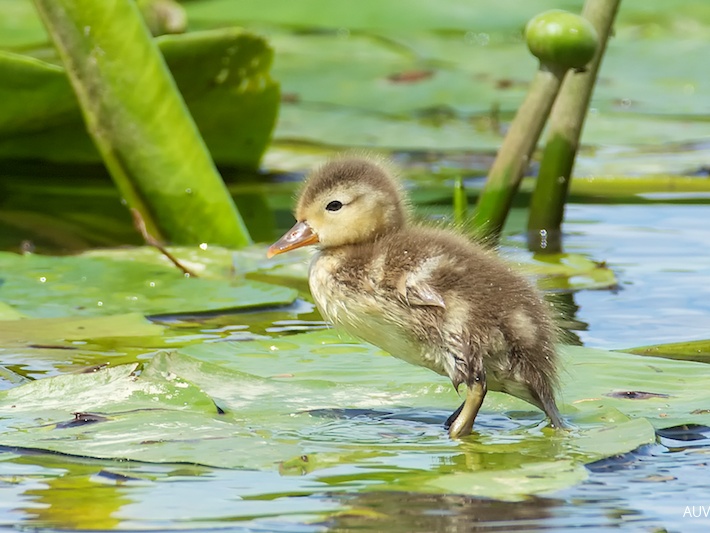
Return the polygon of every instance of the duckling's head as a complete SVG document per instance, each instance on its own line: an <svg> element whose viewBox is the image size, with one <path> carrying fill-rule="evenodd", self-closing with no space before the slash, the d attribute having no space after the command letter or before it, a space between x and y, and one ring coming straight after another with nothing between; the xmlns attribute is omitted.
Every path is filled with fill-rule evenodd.
<svg viewBox="0 0 710 533"><path fill-rule="evenodd" d="M359 156L350 156L329 161L313 172L306 180L299 197L295 213L297 224L278 241L270 247L267 256L271 256L304 246L317 243L324 248L329 248L372 241L383 235L399 229L406 221L407 211L401 186L384 165L370 158Z"/></svg>

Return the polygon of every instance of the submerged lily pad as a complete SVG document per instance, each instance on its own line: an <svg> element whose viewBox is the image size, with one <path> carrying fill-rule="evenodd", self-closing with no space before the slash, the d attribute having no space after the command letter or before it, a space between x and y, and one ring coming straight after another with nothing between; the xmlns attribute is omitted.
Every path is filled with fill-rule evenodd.
<svg viewBox="0 0 710 533"><path fill-rule="evenodd" d="M502 394L489 393L473 436L452 442L442 426L447 415L459 402L449 383L429 371L406 364L370 346L345 339L330 330L259 341L190 346L181 353L158 353L139 376L133 364L91 374L47 378L0 393L0 444L85 456L161 462L187 462L220 467L278 470L285 475L308 475L310 491L335 490L345 482L350 490L400 490L467 493L509 499L554 490L581 481L586 475L583 464L629 451L655 440L653 427L710 423L710 416L697 408L710 401L710 393L704 385L710 376L707 365L570 347L562 348L563 372L560 406L573 427L567 432L540 428L543 415L529 405ZM654 392L657 396L641 399L613 393L634 390ZM359 473L338 478L338 465L357 465ZM74 412L95 414L90 423L76 423ZM431 465L427 470L408 466L415 456Z"/></svg>
<svg viewBox="0 0 710 533"><path fill-rule="evenodd" d="M73 317L28 319L0 321L0 360L5 365L12 365L17 369L21 368L24 374L39 377L56 374L57 368L90 371L106 366L134 362L137 356L148 351L150 346L165 347L169 341L163 335L166 330L164 326L152 323L139 313L98 317Z"/></svg>
<svg viewBox="0 0 710 533"><path fill-rule="evenodd" d="M103 317L77 318L70 317L58 318L9 320L0 320L0 346L5 347L16 345L51 343L61 344L73 341L103 338L158 336L165 330L164 326L152 323L139 313Z"/></svg>
<svg viewBox="0 0 710 533"><path fill-rule="evenodd" d="M96 316L138 312L144 314L173 314L190 312L223 310L289 304L295 299L297 292L292 289L260 282L241 279L217 279L187 278L173 266L152 266L123 256L125 260L83 256L57 257L0 253L0 279L0 300L22 313L35 318L70 316Z"/></svg>

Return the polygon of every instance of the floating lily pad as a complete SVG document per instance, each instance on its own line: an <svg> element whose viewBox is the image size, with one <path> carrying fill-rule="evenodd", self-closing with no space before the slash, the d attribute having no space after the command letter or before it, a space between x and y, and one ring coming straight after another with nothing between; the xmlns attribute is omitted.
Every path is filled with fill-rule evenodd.
<svg viewBox="0 0 710 533"><path fill-rule="evenodd" d="M82 256L56 257L0 253L0 267L1 273L0 299L18 311L37 318L69 316L96 316L138 312L144 314L173 314L190 312L223 310L289 304L295 299L297 292L292 289L250 280L186 278L175 267L155 266L137 261L123 260Z"/></svg>
<svg viewBox="0 0 710 533"><path fill-rule="evenodd" d="M29 382L30 380L21 375L14 372L3 366L0 366L0 390L8 389Z"/></svg>
<svg viewBox="0 0 710 533"><path fill-rule="evenodd" d="M89 374L44 379L0 393L0 444L85 456L163 462L188 462L221 467L266 469L311 477L311 491L334 490L344 481L332 476L340 464L356 464L359 474L348 476L348 487L363 490L396 489L429 492L459 492L515 499L527 494L551 491L578 482L586 476L583 464L631 450L655 439L653 427L710 423L710 414L700 413L696 407L710 401L710 394L704 384L710 375L707 365L570 347L562 348L563 380L560 405L573 427L570 431L539 430L543 415L524 403L502 394L490 393L478 420L476 434L460 441L451 441L441 425L458 400L447 381L424 369L408 365L367 345L340 338L333 330L261 341L190 346L185 353L158 353L139 376L134 364ZM430 456L430 470L412 469L406 466L410 455ZM646 397L615 393L642 390L656 395ZM89 413L86 424L77 422L75 413Z"/></svg>
<svg viewBox="0 0 710 533"><path fill-rule="evenodd" d="M24 317L24 315L5 303L0 301L0 321L17 320Z"/></svg>
<svg viewBox="0 0 710 533"><path fill-rule="evenodd" d="M35 377L57 374L57 369L80 371L93 371L104 366L134 362L137 356L150 350L152 345L158 348L167 347L169 340L163 335L166 330L164 326L152 323L139 313L97 317L73 317L26 319L0 322L0 359L4 365L22 369L24 374ZM174 337L172 345L176 345Z"/></svg>
<svg viewBox="0 0 710 533"><path fill-rule="evenodd" d="M201 279L216 279L223 280L232 277L239 277L258 270L260 266L266 263L265 249L260 246L258 250L254 247L234 251L218 246L204 245L200 247L178 246L170 246L166 249L186 268L195 274ZM173 263L163 254L154 247L143 246L141 247L89 250L82 255L86 257L101 258L136 263L174 269Z"/></svg>
<svg viewBox="0 0 710 533"><path fill-rule="evenodd" d="M101 317L81 318L66 317L62 318L30 319L4 321L0 320L0 346L5 347L19 345L49 343L64 344L72 341L105 338L159 336L165 330L164 326L152 323L139 313L130 314Z"/></svg>
<svg viewBox="0 0 710 533"><path fill-rule="evenodd" d="M576 291L582 289L607 289L616 287L618 283L613 272L606 264L592 260L587 257L577 254L534 254L531 263L521 263L523 270L531 273L538 277L540 289L551 291Z"/></svg>
<svg viewBox="0 0 710 533"><path fill-rule="evenodd" d="M307 292L308 269L314 249L299 250L270 259L266 258L265 246L257 246L237 251L233 251L218 247L211 246L204 249L192 247L168 247L169 251L181 261L183 265L202 277L221 279L233 272L239 275L247 275L268 281L296 286ZM536 276L541 289L551 291L576 291L584 289L606 289L616 287L618 283L612 270L604 264L578 254L538 254L530 258L526 255L518 255L510 258L521 271ZM140 248L89 251L83 255L91 257L101 257L135 261L152 265L171 266L170 261L151 246Z"/></svg>
<svg viewBox="0 0 710 533"><path fill-rule="evenodd" d="M387 416L372 416L374 410L332 418L324 407L334 402L377 405L386 414L391 400L371 382L351 385L319 380L290 382L285 379L264 379L175 354L158 354L139 377L133 364L88 374L58 376L38 381L0 393L0 445L46 450L83 457L130 459L152 462L182 462L233 468L279 469L281 473L298 473L298 461L309 463L312 491L333 490L340 482L330 479L331 469L343 464L357 464L361 474L350 479L349 486L369 490L396 488L428 492L459 492L513 498L568 486L587 477L582 463L599 458L601 454L584 448L596 439L582 431L556 436L553 431L539 432L536 423L481 422L480 435L462 443L449 440L439 421L420 420L395 407ZM650 424L611 421L604 426L609 439L614 439L625 452L654 438ZM446 467L433 467L431 471L409 470L397 465L411 454L431 456L432 464L446 456L483 464L462 476ZM568 458L555 468L547 468L545 459L561 459L560 455ZM634 440L623 437L628 423L634 426ZM490 486L486 481L494 477L501 481ZM363 402L362 393L369 395L369 402ZM505 492L505 485L518 486Z"/></svg>
<svg viewBox="0 0 710 533"><path fill-rule="evenodd" d="M183 349L184 353L200 359L264 377L284 375L288 381L319 379L334 380L340 383L355 383L382 380L381 391L388 391L395 399L413 407L432 406L450 408L456 400L445 379L437 377L432 373L390 357L370 345L356 342L336 329L265 340L240 343L223 343L191 346ZM649 418L657 428L687 423L710 424L710 415L695 414L697 407L710 399L710 390L706 390L704 376L710 377L710 368L700 363L666 360L572 346L561 346L562 386L559 396L564 410L577 417L610 409L627 416ZM528 404L505 394L490 393L485 403L493 409L531 409ZM667 396L642 400L612 396L614 392L641 390ZM374 407L367 395L363 395L352 407ZM420 387L415 393L410 387L415 383ZM381 374L380 378L373 377L373 371Z"/></svg>
<svg viewBox="0 0 710 533"><path fill-rule="evenodd" d="M628 353L632 353L647 356L661 357L666 358L710 363L710 340L698 340L694 341L681 342L631 348L623 351Z"/></svg>
<svg viewBox="0 0 710 533"><path fill-rule="evenodd" d="M277 143L301 141L332 146L364 146L390 150L489 151L500 146L504 126L521 103L536 65L521 39L523 25L531 16L552 7L579 11L579 4L541 1L520 3L514 10L501 10L495 2L468 4L452 1L433 6L418 2L401 7L398 3L362 2L354 9L317 0L294 6L280 1L267 10L255 1L231 5L227 0L205 0L188 4L187 10L197 27L237 23L265 29L276 51L274 74L282 83L285 95L275 135ZM703 116L707 115L710 78L703 66L710 25L710 14L701 1L685 3L666 1L650 10L641 5L622 7L615 25L615 35L609 44L585 129L583 143L588 146L626 146L637 153L640 144L657 148L659 144L706 138ZM600 151L583 160L578 169L585 174L630 172L616 151ZM678 172L678 158L657 159L651 172Z"/></svg>

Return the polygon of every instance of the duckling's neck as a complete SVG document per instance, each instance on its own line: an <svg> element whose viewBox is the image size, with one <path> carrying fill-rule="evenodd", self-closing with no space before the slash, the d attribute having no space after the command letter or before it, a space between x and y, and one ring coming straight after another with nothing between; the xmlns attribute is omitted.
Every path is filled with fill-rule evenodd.
<svg viewBox="0 0 710 533"><path fill-rule="evenodd" d="M338 256L355 254L356 255L369 255L376 249L382 240L386 237L390 238L402 232L405 228L405 223L390 225L385 231L381 231L369 236L365 239L349 243L327 246L321 246L319 250L320 254Z"/></svg>

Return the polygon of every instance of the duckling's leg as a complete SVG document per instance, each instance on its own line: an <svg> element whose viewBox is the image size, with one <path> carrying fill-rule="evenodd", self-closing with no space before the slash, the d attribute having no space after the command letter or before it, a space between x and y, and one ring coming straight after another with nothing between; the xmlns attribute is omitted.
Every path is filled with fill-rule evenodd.
<svg viewBox="0 0 710 533"><path fill-rule="evenodd" d="M448 424L455 415L455 419L450 423L449 432L451 438L460 438L468 435L471 433L474 421L486 395L487 387L484 372L479 372L472 382L467 384L467 392L466 399L462 405L447 421Z"/></svg>

